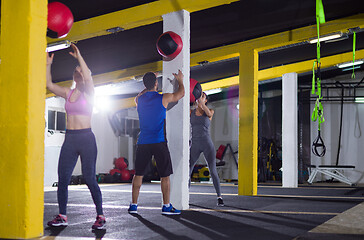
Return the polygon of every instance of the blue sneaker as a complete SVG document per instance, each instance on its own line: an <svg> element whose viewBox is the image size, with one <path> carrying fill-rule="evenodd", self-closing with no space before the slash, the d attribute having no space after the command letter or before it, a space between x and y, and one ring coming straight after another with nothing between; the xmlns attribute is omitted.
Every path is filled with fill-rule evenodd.
<svg viewBox="0 0 364 240"><path fill-rule="evenodd" d="M176 215L181 214L181 211L176 209L172 206L172 205L171 203L169 207L163 206L162 209L162 214L167 215Z"/></svg>
<svg viewBox="0 0 364 240"><path fill-rule="evenodd" d="M128 213L133 214L137 214L137 206L139 205L135 204L130 204L128 211Z"/></svg>

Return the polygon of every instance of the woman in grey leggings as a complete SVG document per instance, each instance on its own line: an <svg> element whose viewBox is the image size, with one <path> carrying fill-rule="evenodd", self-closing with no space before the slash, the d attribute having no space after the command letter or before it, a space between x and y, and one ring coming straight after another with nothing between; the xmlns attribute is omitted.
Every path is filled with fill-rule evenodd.
<svg viewBox="0 0 364 240"><path fill-rule="evenodd" d="M224 206L224 204L221 195L220 181L217 173L216 166L216 160L215 156L216 152L209 133L210 123L214 113L214 110L210 109L206 106L207 100L207 95L203 92L202 96L197 101L197 108L191 112L190 122L192 127L192 142L190 150L190 177L194 167L201 153L203 152L206 161L210 172L217 195L218 206Z"/></svg>

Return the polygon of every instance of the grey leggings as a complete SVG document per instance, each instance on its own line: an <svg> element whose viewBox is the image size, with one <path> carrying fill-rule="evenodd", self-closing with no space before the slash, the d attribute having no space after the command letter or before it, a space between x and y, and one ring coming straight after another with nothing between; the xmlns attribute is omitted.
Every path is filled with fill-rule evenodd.
<svg viewBox="0 0 364 240"><path fill-rule="evenodd" d="M70 182L71 176L79 156L81 157L82 173L85 181L91 193L96 209L98 215L103 215L102 202L102 197L100 189L96 180L95 170L97 154L97 148L94 134L92 133L91 129L83 129L79 130L67 130L66 133L64 142L61 149L58 166L58 186L57 195L59 207L59 213L66 215L66 211L68 198L68 185Z"/></svg>
<svg viewBox="0 0 364 240"><path fill-rule="evenodd" d="M214 146L210 138L202 138L202 139L195 140L197 139L192 139L192 144L190 150L190 177L191 175L194 167L201 153L203 152L205 159L207 162L211 177L212 177L213 183L218 197L221 196L220 181L219 177L218 176L216 168L216 164L215 151Z"/></svg>

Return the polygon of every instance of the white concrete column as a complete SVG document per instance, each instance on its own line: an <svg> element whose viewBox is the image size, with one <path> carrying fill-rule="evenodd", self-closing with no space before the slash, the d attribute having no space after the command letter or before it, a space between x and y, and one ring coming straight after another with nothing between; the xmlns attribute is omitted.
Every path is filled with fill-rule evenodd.
<svg viewBox="0 0 364 240"><path fill-rule="evenodd" d="M298 187L298 132L298 127L297 90L297 73L290 73L282 75L282 187Z"/></svg>
<svg viewBox="0 0 364 240"><path fill-rule="evenodd" d="M175 105L171 109L167 111L166 122L167 138L173 166L173 173L171 176L171 203L178 209L189 209L189 191L188 187L189 173L189 102L189 90L190 68L190 13L182 9L182 11L175 12L163 15L163 32L172 31L181 36L183 43L183 49L177 57L171 61L163 61L163 85L162 89L163 93L169 93L174 92L178 85L177 81L169 81L174 78L172 73L177 73L179 68L183 72L184 76L185 96Z"/></svg>

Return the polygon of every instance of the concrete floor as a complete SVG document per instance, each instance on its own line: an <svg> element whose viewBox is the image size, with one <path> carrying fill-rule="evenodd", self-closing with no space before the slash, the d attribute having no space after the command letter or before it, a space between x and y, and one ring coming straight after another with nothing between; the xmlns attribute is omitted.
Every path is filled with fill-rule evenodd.
<svg viewBox="0 0 364 240"><path fill-rule="evenodd" d="M160 185L156 183L144 183L141 190L138 211L139 215L131 215L126 212L131 198L131 184L118 184L100 185L103 194L104 210L107 222L105 231L92 231L91 227L96 216L90 193L85 185L69 186L68 216L69 226L65 228L53 228L45 227L43 239L128 239L253 239L364 239L364 202L364 188L339 185L320 186L316 184L312 186L301 186L296 189L282 188L278 186L260 185L258 189L258 196L237 196L237 186L233 184L222 184L222 191L226 207L217 207L214 189L211 184L192 184L190 190L190 209L183 211L181 215L169 217L161 215L161 202ZM58 211L56 188L48 188L45 193L44 226Z"/></svg>

